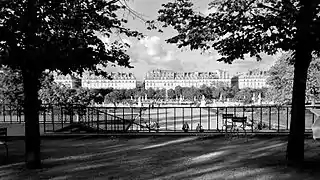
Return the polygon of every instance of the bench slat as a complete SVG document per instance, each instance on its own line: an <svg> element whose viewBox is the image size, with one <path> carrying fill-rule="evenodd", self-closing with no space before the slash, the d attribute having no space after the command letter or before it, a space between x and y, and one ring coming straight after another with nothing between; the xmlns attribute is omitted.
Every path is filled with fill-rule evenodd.
<svg viewBox="0 0 320 180"><path fill-rule="evenodd" d="M228 119L234 117L233 114L222 114L223 119Z"/></svg>
<svg viewBox="0 0 320 180"><path fill-rule="evenodd" d="M247 121L247 117L233 117L232 120L234 122L246 122Z"/></svg>

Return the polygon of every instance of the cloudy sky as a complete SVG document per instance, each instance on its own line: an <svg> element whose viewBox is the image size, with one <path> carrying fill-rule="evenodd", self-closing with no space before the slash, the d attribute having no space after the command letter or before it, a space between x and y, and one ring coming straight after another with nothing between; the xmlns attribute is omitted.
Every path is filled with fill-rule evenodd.
<svg viewBox="0 0 320 180"><path fill-rule="evenodd" d="M271 57L272 56L262 55L262 61L258 62L253 58L248 57L244 60L235 60L232 65L215 61L220 55L216 53L208 54L203 54L199 51L190 51L186 49L183 50L179 49L172 44L165 43L165 40L175 35L175 31L169 28L164 30L164 33L159 33L155 31L148 31L142 21L137 18L128 17L128 26L145 34L145 38L139 41L135 39L120 38L131 46L127 51L131 58L131 63L134 67L133 69L115 68L110 68L109 71L118 71L133 72L138 80L142 80L146 72L152 69L165 69L179 71L212 71L219 69L227 70L231 73L244 72L250 69L260 68L264 70L270 68L279 55ZM161 4L174 0L129 0L128 5L137 12L138 12L146 19L156 19L157 15L157 11L161 8ZM205 14L209 13L208 6L209 0L194 0L195 8Z"/></svg>

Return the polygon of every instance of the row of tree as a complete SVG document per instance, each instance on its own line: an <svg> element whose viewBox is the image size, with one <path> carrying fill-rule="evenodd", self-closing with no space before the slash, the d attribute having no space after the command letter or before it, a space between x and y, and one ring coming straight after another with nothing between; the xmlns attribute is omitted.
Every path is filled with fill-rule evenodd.
<svg viewBox="0 0 320 180"><path fill-rule="evenodd" d="M173 99L178 99L182 97L187 100L194 100L194 98L199 99L204 95L208 99L224 100L229 99L246 103L251 103L253 94L262 93L262 97L265 97L267 90L251 89L248 88L239 90L237 87L228 87L222 84L215 87L211 86L211 87L204 85L199 88L193 87L182 87L178 86L174 89L164 90L166 89L154 89L150 88L146 90L142 87L138 87L134 89L94 89L80 88L74 89L55 83L52 75L48 74L44 74L41 81L41 87L39 91L39 99L42 104L78 104L87 105L91 103L116 103L147 96L148 99L158 100ZM22 104L24 98L21 74L19 71L11 69L7 67L1 67L0 82L3 86L0 90L0 98L3 104Z"/></svg>
<svg viewBox="0 0 320 180"><path fill-rule="evenodd" d="M146 95L150 99L176 99L182 96L187 100L200 99L204 95L208 99L217 99L224 100L228 98L234 101L240 101L246 103L252 103L252 96L261 93L264 100L271 101L280 104L286 104L291 103L292 98L293 78L293 74L292 53L288 53L281 56L269 70L269 77L266 81L270 88L256 89L247 88L239 90L237 87L228 87L222 84L218 84L216 87L203 86L199 88L191 87L182 87L178 86L174 89L165 90L165 89L156 90L151 88L146 90L141 85L134 89L122 89L118 90L110 89L84 89L86 88L72 89L54 83L52 75L44 73L41 79L41 87L39 93L39 98L43 104L80 104L87 105L93 102L100 103L104 102L109 103L117 103L134 98L143 97ZM22 78L21 71L12 69L4 66L1 68L0 79L1 86L0 91L0 99L2 103L9 104L22 104L24 95L23 92ZM313 58L308 71L306 97L306 102L320 101L320 58Z"/></svg>

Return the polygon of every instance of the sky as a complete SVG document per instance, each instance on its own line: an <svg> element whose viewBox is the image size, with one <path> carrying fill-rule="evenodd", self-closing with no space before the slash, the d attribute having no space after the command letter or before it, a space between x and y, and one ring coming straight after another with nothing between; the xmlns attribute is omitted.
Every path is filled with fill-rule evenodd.
<svg viewBox="0 0 320 180"><path fill-rule="evenodd" d="M214 71L218 69L226 70L233 74L240 72L245 72L251 69L257 69L266 70L271 67L277 58L279 58L280 54L273 56L262 54L262 61L257 62L255 58L246 57L245 60L236 60L231 64L215 61L219 58L219 54L213 50L212 54L201 54L201 51L191 51L187 49L179 49L173 44L168 44L164 41L177 33L171 28L164 29L163 34L156 31L149 31L144 23L140 20L129 15L128 18L128 22L127 26L132 29L142 32L145 36L145 38L140 40L121 37L122 41L130 44L130 48L128 48L127 52L130 57L130 64L135 67L131 69L118 67L108 69L109 71L128 72L132 72L138 80L142 80L144 77L147 71L154 69L159 69L179 71L196 71L200 72L205 71ZM161 8L161 4L174 0L128 0L128 4L132 9L141 14L144 19L156 19L157 15L157 11ZM195 9L205 14L209 14L208 4L211 0L194 0Z"/></svg>

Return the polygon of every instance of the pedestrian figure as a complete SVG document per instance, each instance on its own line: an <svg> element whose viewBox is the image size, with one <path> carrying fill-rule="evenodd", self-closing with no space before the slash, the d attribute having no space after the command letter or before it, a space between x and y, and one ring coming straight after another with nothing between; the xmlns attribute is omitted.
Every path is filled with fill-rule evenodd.
<svg viewBox="0 0 320 180"><path fill-rule="evenodd" d="M189 126L187 122L186 121L183 125L182 129L184 132L188 132L189 128Z"/></svg>
<svg viewBox="0 0 320 180"><path fill-rule="evenodd" d="M201 125L200 126L199 122L196 128L196 131L199 132L203 132L204 131Z"/></svg>

